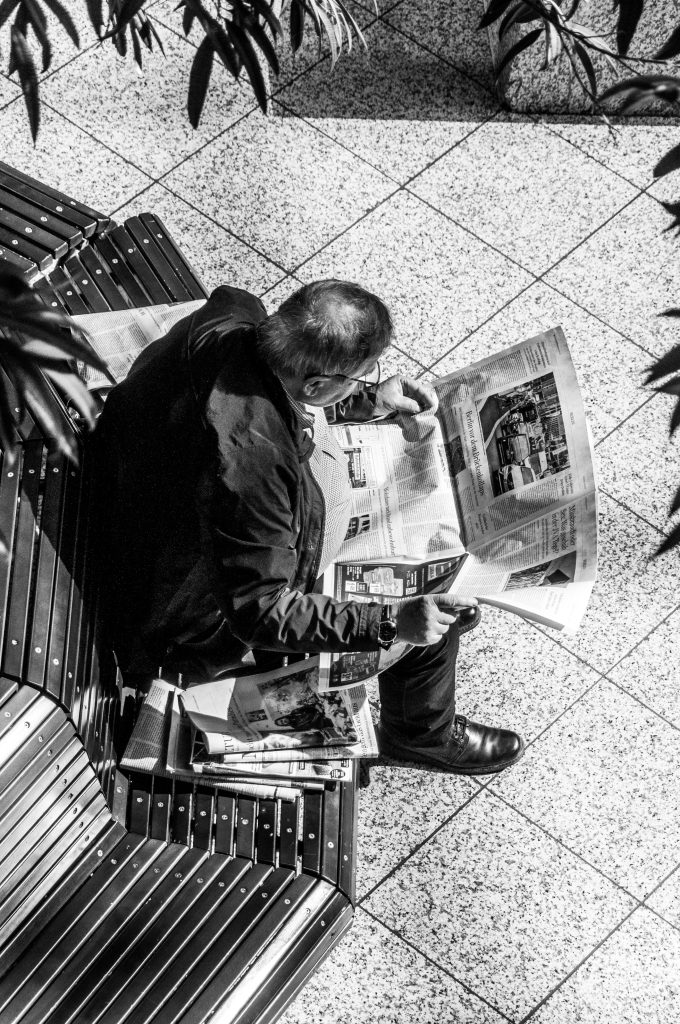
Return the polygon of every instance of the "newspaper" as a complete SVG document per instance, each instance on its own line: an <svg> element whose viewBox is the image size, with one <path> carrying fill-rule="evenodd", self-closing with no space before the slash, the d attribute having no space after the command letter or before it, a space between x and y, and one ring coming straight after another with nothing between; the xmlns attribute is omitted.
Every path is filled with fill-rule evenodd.
<svg viewBox="0 0 680 1024"><path fill-rule="evenodd" d="M435 414L423 413L384 423L337 425L332 428L349 461L353 497L349 530L335 562L324 576L324 592L339 599L397 604L433 584L464 600L470 597L565 632L574 632L582 620L597 574L597 492L590 434L575 372L562 328L554 328L434 382L440 406ZM386 668L383 655L321 655L321 690L354 683ZM403 655L406 646L395 644L390 653L391 661Z"/></svg>
<svg viewBox="0 0 680 1024"><path fill-rule="evenodd" d="M268 672L226 678L192 687L180 695L183 709L201 736L206 752L223 758L257 753L257 760L265 760L260 755L266 752L275 755L268 760L292 760L341 759L369 755L364 752L375 748L375 736L365 689L361 687L352 692L319 693L319 658L314 657Z"/></svg>
<svg viewBox="0 0 680 1024"><path fill-rule="evenodd" d="M72 317L86 333L95 351L106 364L116 382L123 381L136 357L150 342L163 336L180 320L202 307L206 300L202 299L173 304L162 304L140 308L108 312L78 315ZM79 373L90 390L111 385L110 379L98 369L84 364L79 364Z"/></svg>

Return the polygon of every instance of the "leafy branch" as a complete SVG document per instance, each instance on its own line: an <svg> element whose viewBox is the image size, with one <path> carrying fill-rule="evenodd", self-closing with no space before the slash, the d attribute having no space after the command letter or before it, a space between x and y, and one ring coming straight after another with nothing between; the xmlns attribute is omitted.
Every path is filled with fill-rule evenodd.
<svg viewBox="0 0 680 1024"><path fill-rule="evenodd" d="M216 57L237 81L245 73L260 107L266 113L268 100L264 67L279 75L277 48L284 36L278 13L279 0L179 0L175 10L186 38L197 28L202 34L190 69L187 112L192 127L198 127L205 102ZM42 74L49 70L52 60L48 15L52 15L61 25L75 46L80 47L79 35L71 16L60 0L0 0L0 30L11 21L8 73L17 75L23 92L32 136L35 142L40 128L40 101L39 78L31 44L39 46ZM102 0L84 0L92 27L100 40L111 40L120 56L126 56L131 48L136 64L143 67L143 50L153 52L155 45L164 54L163 44L153 21L144 11L147 0ZM355 37L365 46L365 40L346 0L290 0L289 13L290 46L294 54L302 44L306 25L310 25L318 38L320 50L325 38L331 49L331 69L345 48L349 51Z"/></svg>

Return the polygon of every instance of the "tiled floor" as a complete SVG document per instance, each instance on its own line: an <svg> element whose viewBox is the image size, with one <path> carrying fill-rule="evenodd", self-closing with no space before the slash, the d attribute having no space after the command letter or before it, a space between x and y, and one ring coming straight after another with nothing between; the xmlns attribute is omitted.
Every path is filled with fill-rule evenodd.
<svg viewBox="0 0 680 1024"><path fill-rule="evenodd" d="M225 281L252 289L272 307L299 282L333 275L359 280L386 297L397 321L397 342L389 366L414 374L439 375L549 326L561 323L570 342L589 412L601 482L601 577L581 631L571 639L492 611L463 646L459 664L459 711L488 722L519 729L530 743L524 760L503 775L478 781L378 763L360 806L358 909L352 931L285 1014L285 1024L396 1022L494 1024L532 1019L537 1024L676 1024L680 1016L680 554L650 560L666 529L666 508L680 478L677 443L667 441L670 400L641 388L642 373L653 357L677 341L677 323L657 315L680 300L679 242L669 233L661 199L680 199L680 174L652 185L653 164L680 136L678 124L630 121L613 136L595 119L515 117L501 111L492 91L487 42L474 29L478 0L384 3L378 20L369 1L354 6L370 49L346 58L330 77L328 60L310 41L296 60L285 59L268 118L259 113L250 92L216 68L201 128L190 130L183 109L192 44L165 27L167 59L146 56L144 73L98 49L85 27L79 56L62 39L43 85L45 104L38 147L32 148L17 85L0 76L0 146L2 158L121 218L146 208L160 212L210 287ZM159 27L178 24L173 0L153 5Z"/></svg>

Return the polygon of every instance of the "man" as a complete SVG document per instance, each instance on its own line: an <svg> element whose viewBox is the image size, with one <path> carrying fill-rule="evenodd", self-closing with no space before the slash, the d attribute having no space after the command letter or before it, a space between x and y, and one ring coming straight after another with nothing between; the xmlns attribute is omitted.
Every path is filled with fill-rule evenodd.
<svg viewBox="0 0 680 1024"><path fill-rule="evenodd" d="M436 395L427 385L397 375L379 384L378 359L390 345L393 325L381 300L356 284L322 280L299 289L269 318L260 300L240 289L220 287L196 314L183 320L139 356L125 381L111 391L95 434L105 537L105 607L122 671L206 680L234 670L251 651L259 665L274 655L388 649L397 637L415 646L401 661L380 675L380 749L390 756L423 762L463 775L500 771L523 755L523 741L513 732L479 725L454 714L455 665L460 633L477 624L473 601L464 609L449 595L408 599L387 616L379 603L339 602L318 592L317 579L336 554L348 527L350 488L346 463L328 428L324 408L337 420L360 420L436 408Z"/></svg>

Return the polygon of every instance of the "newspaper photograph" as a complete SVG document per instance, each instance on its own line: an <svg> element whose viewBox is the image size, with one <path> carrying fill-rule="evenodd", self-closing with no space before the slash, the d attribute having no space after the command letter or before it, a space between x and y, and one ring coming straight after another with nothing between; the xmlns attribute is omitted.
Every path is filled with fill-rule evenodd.
<svg viewBox="0 0 680 1024"><path fill-rule="evenodd" d="M359 739L350 699L343 693L319 693L319 660L315 657L267 672L228 678L191 687L182 693L180 698L184 709L196 730L201 733L207 752L220 755L253 751L311 748L339 748L357 744Z"/></svg>
<svg viewBox="0 0 680 1024"><path fill-rule="evenodd" d="M408 583L393 563L424 562L423 544L430 554L442 536L450 540L455 530L459 544L450 551L436 551L442 557L467 554L447 589L462 599L471 597L557 629L574 633L584 616L597 571L597 494L590 435L575 371L562 328L556 327L434 382L440 405L435 416L425 413L388 423L332 428L350 459L354 502L348 535L339 554L337 575L324 577L324 592L346 599L395 601L406 599ZM410 487L421 487L423 477L400 469L413 444L419 466L429 467L434 503L420 508L421 528L412 530L410 515L420 496L411 494ZM321 687L343 685L343 668L340 659L327 655L322 662ZM357 655L347 662L344 678L348 683L369 665ZM370 430L380 433L379 441L371 439ZM423 593L421 577L416 593ZM449 504L442 494L449 489Z"/></svg>

